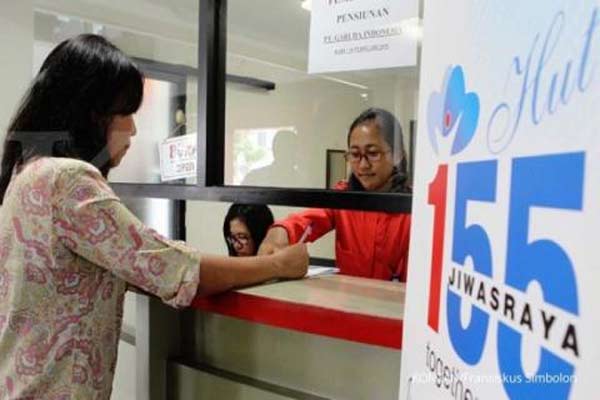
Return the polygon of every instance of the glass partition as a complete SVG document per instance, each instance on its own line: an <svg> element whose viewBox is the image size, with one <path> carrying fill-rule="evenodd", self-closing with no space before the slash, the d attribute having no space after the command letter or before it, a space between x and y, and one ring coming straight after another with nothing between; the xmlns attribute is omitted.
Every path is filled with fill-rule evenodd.
<svg viewBox="0 0 600 400"><path fill-rule="evenodd" d="M396 68L358 68L347 72L308 73L311 17L311 2L296 0L258 0L250 2L243 0L228 0L227 52L227 73L270 83L270 89L244 84L228 82L226 90L225 179L227 185L265 186L326 189L331 186L331 167L337 172L336 177L347 167L341 159L330 156L348 151L347 137L350 124L361 112L370 107L384 108L396 116L402 128L402 135L408 166L410 162L411 128L417 112L418 74L417 55L420 38L420 20L418 16L418 1L406 2L408 8L405 17L389 29L397 29L402 39L413 44L408 58L415 61ZM338 51L350 51L354 48L337 45ZM342 55L342 59L352 61L351 55ZM376 2L371 2L370 8L376 9ZM396 133L396 144L400 139Z"/></svg>
<svg viewBox="0 0 600 400"><path fill-rule="evenodd" d="M132 146L128 155L118 167L111 171L110 180L114 182L141 183L184 183L183 179L176 179L186 172L176 170L171 174L161 176L159 149L166 139L196 133L197 84L194 70L197 66L198 54L198 23L199 1L172 0L168 1L136 0L124 4L105 0L75 0L67 2L38 2L34 15L34 49L33 72L35 74L50 51L62 40L83 33L94 33L104 36L136 60L146 77L143 104L135 117L138 133L132 140ZM186 183L195 184L195 168L189 168L194 177L187 179Z"/></svg>

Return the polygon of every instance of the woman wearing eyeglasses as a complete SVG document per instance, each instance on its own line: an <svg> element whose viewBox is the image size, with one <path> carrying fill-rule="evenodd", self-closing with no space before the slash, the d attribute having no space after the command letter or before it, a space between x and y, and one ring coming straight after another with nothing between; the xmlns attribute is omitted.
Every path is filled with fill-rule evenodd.
<svg viewBox="0 0 600 400"><path fill-rule="evenodd" d="M257 251L274 219L270 210L266 205L248 204L232 204L225 218L223 228L223 232L227 245L230 256L251 256L256 255Z"/></svg>
<svg viewBox="0 0 600 400"><path fill-rule="evenodd" d="M389 280L406 281L410 224L410 214L391 213L351 210L323 209L310 209L276 222L267 234L257 254L269 254L299 241L309 226L309 234L305 241L311 242L316 240L333 229L336 229L336 264L340 269L341 274ZM349 179L338 183L335 189L357 191L410 193L411 189L408 183L407 164L402 138L402 131L399 121L390 113L384 109L370 108L359 115L350 126L347 139L348 147L346 159L352 169Z"/></svg>

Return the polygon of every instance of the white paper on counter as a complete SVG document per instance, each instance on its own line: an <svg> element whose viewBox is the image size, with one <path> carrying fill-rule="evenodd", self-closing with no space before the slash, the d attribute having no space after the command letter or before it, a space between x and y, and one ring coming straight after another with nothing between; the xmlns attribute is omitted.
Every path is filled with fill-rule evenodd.
<svg viewBox="0 0 600 400"><path fill-rule="evenodd" d="M309 266L308 273L307 271L306 277L312 277L322 275L336 274L339 273L339 268L333 267L311 266Z"/></svg>

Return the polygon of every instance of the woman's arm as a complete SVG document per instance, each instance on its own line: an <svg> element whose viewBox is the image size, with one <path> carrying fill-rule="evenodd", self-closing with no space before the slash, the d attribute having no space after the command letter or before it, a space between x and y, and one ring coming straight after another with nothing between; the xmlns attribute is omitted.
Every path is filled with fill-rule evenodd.
<svg viewBox="0 0 600 400"><path fill-rule="evenodd" d="M308 263L308 253L305 244L297 244L274 254L254 257L228 257L212 255L203 255L200 270L200 275L198 295L207 295L231 289L237 287L246 286L276 278L300 278L306 274Z"/></svg>
<svg viewBox="0 0 600 400"><path fill-rule="evenodd" d="M330 209L308 209L308 210L290 215L285 219L276 221L267 233L258 251L259 255L271 254L281 249L286 247L291 243L297 243L302 239L309 226L308 236L304 238L306 242L313 242L333 229L335 221L334 210Z"/></svg>
<svg viewBox="0 0 600 400"><path fill-rule="evenodd" d="M207 296L236 288L247 286L274 279L294 279L303 277L307 271L309 256L305 244L298 244L285 249L277 254L253 257L232 257L213 255L203 255L200 267L200 274L197 296ZM128 284L128 290L137 293L153 296L153 294L145 291L136 286Z"/></svg>
<svg viewBox="0 0 600 400"><path fill-rule="evenodd" d="M56 184L57 190L54 211L54 228L62 245L95 265L106 269L123 280L143 290L159 297L166 303L176 307L188 306L197 293L208 294L276 278L294 278L303 276L308 266L308 255L305 246L295 246L280 254L264 257L243 259L204 255L180 242L169 240L141 223L120 201L110 189L98 171L80 162L71 166L65 166Z"/></svg>
<svg viewBox="0 0 600 400"><path fill-rule="evenodd" d="M284 227L280 226L272 226L268 231L259 248L257 253L259 256L273 254L280 250L285 248L289 246L289 237L287 231Z"/></svg>

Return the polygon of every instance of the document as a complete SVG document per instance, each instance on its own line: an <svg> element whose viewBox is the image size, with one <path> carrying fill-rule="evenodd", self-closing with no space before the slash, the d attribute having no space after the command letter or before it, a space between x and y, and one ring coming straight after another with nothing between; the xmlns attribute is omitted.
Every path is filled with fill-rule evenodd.
<svg viewBox="0 0 600 400"><path fill-rule="evenodd" d="M308 273L307 271L306 277L312 277L321 275L325 275L336 274L339 272L339 268L335 267L312 266L309 266Z"/></svg>

